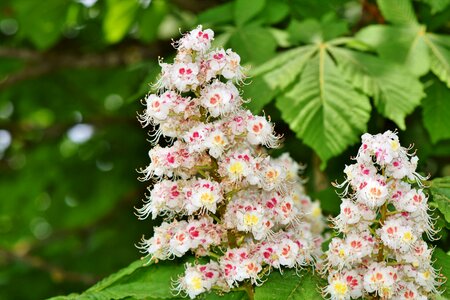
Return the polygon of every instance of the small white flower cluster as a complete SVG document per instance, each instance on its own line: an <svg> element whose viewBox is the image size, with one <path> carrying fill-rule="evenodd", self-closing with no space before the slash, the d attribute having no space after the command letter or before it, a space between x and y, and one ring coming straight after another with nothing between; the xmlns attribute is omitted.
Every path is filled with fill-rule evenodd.
<svg viewBox="0 0 450 300"><path fill-rule="evenodd" d="M423 192L422 182L425 178L416 173L418 158L400 145L396 132L387 131L378 135L363 134L362 144L355 159L356 163L345 167L346 181L336 187L344 188L339 215L333 220L335 228L343 237L335 237L330 242L325 265L329 284L323 291L330 299L342 300L373 296L383 299L429 299L430 295L438 293L439 276L432 266L431 257L432 251L422 239L424 233L432 240L434 232L433 223L428 213L427 197ZM420 188L415 188L412 184L417 184Z"/></svg>
<svg viewBox="0 0 450 300"><path fill-rule="evenodd" d="M324 224L319 204L305 195L299 174L302 168L286 153L275 159L270 157L264 147L273 148L278 147L280 137L275 134L271 121L242 108L244 101L235 85L242 82L243 78L239 55L230 50L210 50L214 32L199 26L174 43L178 51L173 64L161 63L162 73L157 86L158 92L147 97L145 101L146 109L138 117L143 126L153 126L152 142L156 144L161 136L168 138L169 147L154 146L149 152L151 163L140 171L142 175L141 180L151 180L155 183L149 187L150 192L143 206L136 211L139 218L164 216L165 220L160 226L154 228L154 236L148 239L143 238L139 248L154 261L179 257L190 251L199 256L210 256L209 264L187 264L185 273L175 283L175 290L192 298L213 288L227 291L241 284L261 284L264 277L274 268L298 268L310 265L321 255L322 231Z"/></svg>

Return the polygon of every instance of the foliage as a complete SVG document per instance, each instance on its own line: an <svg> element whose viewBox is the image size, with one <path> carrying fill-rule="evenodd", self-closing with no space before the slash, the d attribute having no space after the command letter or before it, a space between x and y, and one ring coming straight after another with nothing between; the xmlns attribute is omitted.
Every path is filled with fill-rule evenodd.
<svg viewBox="0 0 450 300"><path fill-rule="evenodd" d="M308 190L321 200L325 213L336 215L340 203L329 183L339 177L360 135L366 131L375 133L397 128L403 144L415 142L423 173L432 175L430 193L442 239L433 243L437 248L435 256L445 276L449 250L448 231L450 227L448 178L433 179L450 175L449 159L450 155L450 37L449 32L450 0L419 0L379 1L253 0L216 1L112 0L103 1L75 0L5 0L0 3L0 235L0 298L37 299L76 292L88 297L149 297L139 285L154 286L160 298L168 297L168 278L175 278L180 271L172 263L143 267L137 262L96 287L86 290L100 279L137 259L139 255L133 245L154 224L136 220L132 212L146 188L137 182L134 170L145 165L147 158L141 154L148 150L134 112L140 109L139 99L144 96L159 70L156 63L159 56L171 57L170 39L178 37L180 31L202 24L219 32L214 43L234 48L250 68L244 96L253 100L247 106L256 112L263 110L277 124L276 130L285 136L285 148L298 160L307 164ZM313 297L319 278L305 272L299 279L283 280L294 275L286 271L283 276L273 273L266 284L256 290L256 298L294 291L287 299ZM244 299L246 294L239 291L226 297ZM82 124L89 127L73 127Z"/></svg>

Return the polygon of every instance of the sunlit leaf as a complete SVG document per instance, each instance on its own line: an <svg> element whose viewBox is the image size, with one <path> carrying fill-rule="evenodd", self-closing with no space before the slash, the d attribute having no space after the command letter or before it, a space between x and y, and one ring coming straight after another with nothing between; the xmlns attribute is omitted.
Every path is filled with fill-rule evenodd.
<svg viewBox="0 0 450 300"><path fill-rule="evenodd" d="M428 34L426 37L427 44L430 50L431 58L431 68L434 74L441 80L446 83L450 89L450 45L449 41L448 36L443 36L435 34Z"/></svg>
<svg viewBox="0 0 450 300"><path fill-rule="evenodd" d="M379 25L371 25L363 29L357 33L356 38L370 45L379 53L382 58L390 60L405 66L415 75L421 76L429 72L430 68L430 59L428 47L424 36L426 28L416 25L404 27L399 27Z"/></svg>
<svg viewBox="0 0 450 300"><path fill-rule="evenodd" d="M394 24L401 25L406 24L417 23L416 17L414 11L411 0L397 0L393 1L389 0L377 0L377 3L385 19L390 22Z"/></svg>
<svg viewBox="0 0 450 300"><path fill-rule="evenodd" d="M299 81L291 90L277 99L277 106L280 110L283 118L294 132L316 151L322 160L322 168L328 159L339 154L350 145L357 141L359 136L366 128L366 124L369 118L371 109L369 100L366 96L354 90L351 85L340 76L338 68L327 53L325 48L320 48L319 53L309 60L300 76Z"/></svg>
<svg viewBox="0 0 450 300"><path fill-rule="evenodd" d="M402 129L406 129L404 119L409 114L420 104L420 100L424 96L422 84L401 66L392 63L388 63L374 56L342 48L332 47L329 49L337 61L339 67L348 80L348 81L368 95L373 97L376 106L380 113L392 120ZM408 86L407 90L402 87Z"/></svg>
<svg viewBox="0 0 450 300"><path fill-rule="evenodd" d="M157 37L159 26L162 21L168 12L168 7L165 1L161 0L153 0L150 4L146 9L142 11L139 17L139 35L141 40L148 42L155 40Z"/></svg>
<svg viewBox="0 0 450 300"><path fill-rule="evenodd" d="M135 20L134 19L139 7L139 2L135 0L106 0L106 13L103 22L103 29L105 36L105 40L110 43L115 43L121 40L128 32L131 26Z"/></svg>

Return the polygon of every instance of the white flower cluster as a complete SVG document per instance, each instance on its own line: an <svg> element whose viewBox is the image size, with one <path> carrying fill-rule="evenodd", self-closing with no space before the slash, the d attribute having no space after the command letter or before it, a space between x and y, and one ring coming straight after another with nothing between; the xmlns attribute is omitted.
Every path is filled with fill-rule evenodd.
<svg viewBox="0 0 450 300"><path fill-rule="evenodd" d="M168 139L169 145L165 147L155 146L149 151L151 163L141 170L141 180L152 180L154 184L149 187L150 192L143 206L136 211L139 218L164 216L166 221L154 229L154 236L148 239L143 238L139 248L154 261L182 256L190 250L198 256L210 256L209 264L187 264L185 273L176 280L175 290L192 298L213 288L227 291L241 284L261 284L263 278L273 269L301 267L313 264L314 260L321 255L322 238L320 234L324 226L320 206L305 195L299 175L301 168L287 153L275 159L270 157L263 146L273 148L278 146L280 137L274 133L272 123L264 117L254 115L241 107L244 101L235 85L243 80L240 57L230 49L210 49L214 34L210 29L203 29L199 26L174 43L178 51L173 64L161 63L162 73L157 85L158 93L149 95L145 100L146 109L138 117L143 126L153 126L152 142L157 143L162 135Z"/></svg>
<svg viewBox="0 0 450 300"><path fill-rule="evenodd" d="M428 299L432 294L436 294L440 279L431 262L432 251L422 239L424 233L432 240L434 232L433 223L428 213L427 196L423 193L421 181L426 179L415 172L419 158L400 145L398 137L395 132L388 131L378 135L363 134L362 144L356 157L356 163L345 167L346 181L337 186L344 189L339 214L334 220L334 226L343 237L335 237L330 242L325 265L328 273L328 285L323 292L332 299L343 300L374 296L384 299ZM420 187L415 189L412 184L416 184Z"/></svg>

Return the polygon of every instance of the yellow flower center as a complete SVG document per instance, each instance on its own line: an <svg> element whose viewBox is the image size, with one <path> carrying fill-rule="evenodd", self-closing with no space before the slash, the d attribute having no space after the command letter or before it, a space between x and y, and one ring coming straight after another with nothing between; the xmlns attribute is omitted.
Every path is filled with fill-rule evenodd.
<svg viewBox="0 0 450 300"><path fill-rule="evenodd" d="M259 220L258 216L257 216L253 214L245 214L244 219L244 224L248 226L253 226L257 224L258 224Z"/></svg>
<svg viewBox="0 0 450 300"><path fill-rule="evenodd" d="M392 150L397 151L400 146L400 145L397 141L393 140L392 142L391 140L391 144L390 142Z"/></svg>
<svg viewBox="0 0 450 300"><path fill-rule="evenodd" d="M206 192L201 195L200 199L202 203L212 203L214 202L214 198L212 194L213 193L207 192Z"/></svg>
<svg viewBox="0 0 450 300"><path fill-rule="evenodd" d="M388 286L383 286L381 289L381 294L386 297L390 297L391 295L391 288Z"/></svg>
<svg viewBox="0 0 450 300"><path fill-rule="evenodd" d="M413 238L413 237L412 233L408 231L409 232L405 232L403 236L403 241L406 242L411 242Z"/></svg>
<svg viewBox="0 0 450 300"><path fill-rule="evenodd" d="M234 162L229 168L230 173L235 174L241 174L243 172L244 168L243 164L242 163L238 161L239 162Z"/></svg>
<svg viewBox="0 0 450 300"><path fill-rule="evenodd" d="M321 208L319 207L315 207L312 212L312 216L316 218L320 217L322 214Z"/></svg>
<svg viewBox="0 0 450 300"><path fill-rule="evenodd" d="M200 290L202 287L202 279L198 276L191 278L191 284L194 290Z"/></svg>
<svg viewBox="0 0 450 300"><path fill-rule="evenodd" d="M334 288L335 293L339 295L344 295L346 294L348 290L348 286L344 282L338 281L336 282L335 282L333 286Z"/></svg>

